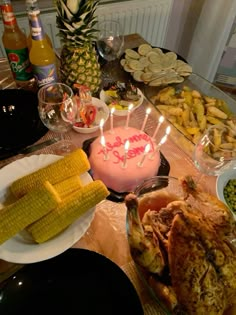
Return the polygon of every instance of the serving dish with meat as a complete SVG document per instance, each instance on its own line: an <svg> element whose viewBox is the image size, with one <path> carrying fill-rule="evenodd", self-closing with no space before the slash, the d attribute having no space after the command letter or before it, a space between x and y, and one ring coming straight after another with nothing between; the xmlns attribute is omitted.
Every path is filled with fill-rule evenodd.
<svg viewBox="0 0 236 315"><path fill-rule="evenodd" d="M151 184L140 196L140 191L126 196L128 235L131 254L139 270L151 289L167 310L168 314L201 315L205 314L218 315L223 314L235 302L236 292L236 249L233 243L236 237L235 220L231 212L226 205L213 196L199 189L191 177L189 176L175 181L175 186L181 187L182 193L176 193L176 189L167 191L166 187L174 180L168 177L165 185L155 185L150 178Z"/></svg>

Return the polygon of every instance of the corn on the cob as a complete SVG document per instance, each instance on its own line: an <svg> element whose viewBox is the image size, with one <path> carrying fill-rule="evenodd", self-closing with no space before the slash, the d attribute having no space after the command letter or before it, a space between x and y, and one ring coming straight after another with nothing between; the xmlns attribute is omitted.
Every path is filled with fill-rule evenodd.
<svg viewBox="0 0 236 315"><path fill-rule="evenodd" d="M52 184L54 184L64 180L69 177L81 174L89 170L90 166L88 159L85 153L82 149L78 149L61 159L47 166L42 168L15 181L11 184L10 188L15 197L19 198L31 190L37 187L47 180Z"/></svg>
<svg viewBox="0 0 236 315"><path fill-rule="evenodd" d="M1 244L25 228L25 227L39 219L57 207L61 200L59 196L54 188L49 182L45 182L40 188L33 190L14 203L5 207L0 210L0 244Z"/></svg>
<svg viewBox="0 0 236 315"><path fill-rule="evenodd" d="M75 176L70 177L60 182L53 185L59 195L62 200L75 191L81 188L82 187L82 183L79 175L75 175Z"/></svg>
<svg viewBox="0 0 236 315"><path fill-rule="evenodd" d="M57 208L26 228L27 231L31 234L33 238L37 243L41 243L46 241L55 236L66 228L77 219L81 216L88 210L107 197L109 193L106 187L100 180L96 180L84 186L76 192L72 194L59 204Z"/></svg>

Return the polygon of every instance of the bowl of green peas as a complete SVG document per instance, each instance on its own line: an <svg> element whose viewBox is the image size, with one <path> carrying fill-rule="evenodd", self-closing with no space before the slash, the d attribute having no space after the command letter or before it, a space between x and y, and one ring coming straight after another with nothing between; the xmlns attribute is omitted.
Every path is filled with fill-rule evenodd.
<svg viewBox="0 0 236 315"><path fill-rule="evenodd" d="M217 177L216 186L217 197L227 205L234 214L236 218L236 165L235 167L229 170L228 170L221 174Z"/></svg>

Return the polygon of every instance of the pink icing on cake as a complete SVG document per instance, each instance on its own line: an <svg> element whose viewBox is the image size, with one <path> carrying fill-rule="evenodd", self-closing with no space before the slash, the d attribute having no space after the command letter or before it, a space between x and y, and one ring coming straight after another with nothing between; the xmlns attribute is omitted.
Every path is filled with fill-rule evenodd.
<svg viewBox="0 0 236 315"><path fill-rule="evenodd" d="M104 132L108 159L106 161L105 157L104 150L101 144L101 137L99 136L96 140L91 143L89 159L93 178L102 180L107 187L118 192L126 192L133 191L135 187L145 179L156 175L160 165L160 156L159 152L155 152L155 144L147 134L134 128L117 127L113 129L113 134L109 131ZM124 146L128 139L130 144L126 159L126 163L124 163ZM145 148L148 143L150 144L150 150L147 154L143 162L142 166L139 165L143 158Z"/></svg>

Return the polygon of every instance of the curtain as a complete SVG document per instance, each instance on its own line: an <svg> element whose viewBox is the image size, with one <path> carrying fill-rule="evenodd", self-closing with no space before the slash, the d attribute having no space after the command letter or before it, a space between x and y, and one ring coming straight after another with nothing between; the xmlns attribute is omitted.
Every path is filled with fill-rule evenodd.
<svg viewBox="0 0 236 315"><path fill-rule="evenodd" d="M189 51L187 58L188 62L192 65L194 73L195 72L212 82L215 76L219 64L236 15L236 0L205 0L191 40Z"/></svg>

